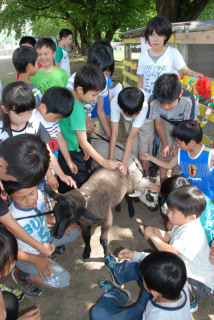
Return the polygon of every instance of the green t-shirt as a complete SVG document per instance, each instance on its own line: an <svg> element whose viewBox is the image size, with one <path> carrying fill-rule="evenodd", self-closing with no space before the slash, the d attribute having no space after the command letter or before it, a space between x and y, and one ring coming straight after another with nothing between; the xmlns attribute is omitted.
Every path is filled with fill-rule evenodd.
<svg viewBox="0 0 214 320"><path fill-rule="evenodd" d="M36 75L31 77L31 82L39 89L42 94L43 95L47 90L48 89L54 86L65 87L66 87L68 79L69 78L67 72L64 70L57 67L55 67L53 71L49 72L45 72L40 69L37 71Z"/></svg>
<svg viewBox="0 0 214 320"><path fill-rule="evenodd" d="M76 132L76 130L82 131L86 131L86 114L83 107L83 104L76 99L74 99L74 103L73 110L70 116L66 118L62 118L59 122L60 128L63 135L68 145L69 152L70 151L77 151L77 152L81 151L77 137Z"/></svg>

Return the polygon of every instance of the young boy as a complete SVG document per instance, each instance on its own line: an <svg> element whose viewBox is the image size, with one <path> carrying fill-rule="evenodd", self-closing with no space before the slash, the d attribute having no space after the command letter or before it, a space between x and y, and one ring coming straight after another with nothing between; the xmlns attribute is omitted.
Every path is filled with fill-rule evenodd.
<svg viewBox="0 0 214 320"><path fill-rule="evenodd" d="M38 70L38 54L36 50L35 49L28 46L23 46L19 48L18 48L13 52L12 61L14 66L16 70L19 74L19 80L25 82L29 87L32 91L34 95L37 108L41 103L42 95L38 88L31 82L31 76L34 76Z"/></svg>
<svg viewBox="0 0 214 320"><path fill-rule="evenodd" d="M40 190L36 186L29 188L24 188L16 182L2 181L5 190L13 201L9 208L11 213L15 219L22 218L18 222L34 239L41 243L46 242L51 243L55 242L56 246L71 242L72 242L79 236L80 232L76 225L69 227L64 235L60 240L56 240L47 227L47 223L54 225L55 223L55 217L47 216L36 216L38 214L46 211L44 197ZM35 297L41 294L41 289L35 283L43 286L55 288L61 288L70 285L70 274L62 267L58 263L54 262L49 258L39 255L39 252L32 247L23 242L18 239L18 246L19 250L16 264L17 268L13 269L12 276L15 282L20 285L24 294L30 297ZM36 217L27 217L32 215Z"/></svg>
<svg viewBox="0 0 214 320"><path fill-rule="evenodd" d="M72 114L74 99L72 94L68 89L59 87L52 87L47 90L43 96L40 106L33 112L43 125L51 136L51 141L49 142L49 146L52 152L58 160L58 150L59 148L70 170L73 174L77 173L78 169L74 162L71 159L67 143L64 138L60 130L58 123L60 119L68 117Z"/></svg>
<svg viewBox="0 0 214 320"><path fill-rule="evenodd" d="M66 86L68 79L68 75L65 70L59 68L53 65L53 62L56 55L56 46L53 40L49 38L40 38L36 45L36 49L38 53L39 59L40 64L41 62L42 68L37 71L36 75L31 77L31 80L33 84L37 87L38 87L42 94L44 94L47 89L53 86L55 86L66 87Z"/></svg>
<svg viewBox="0 0 214 320"><path fill-rule="evenodd" d="M187 270L187 276L188 288L191 294L201 297L208 297L213 294L214 286L214 267L209 260L210 248L199 218L206 206L206 199L202 192L198 190L195 186L182 186L172 191L167 198L167 203L169 210L168 217L173 226L172 230L167 232L154 227L141 228L146 239L150 239L159 251L168 251L179 255L185 263Z"/></svg>
<svg viewBox="0 0 214 320"><path fill-rule="evenodd" d="M78 173L74 176L70 171L70 169L67 164L60 151L59 154L59 162L64 172L71 175L76 182L78 189L89 177L88 167L86 161L91 157L102 166L110 170L114 170L117 166L117 162L105 159L97 153L87 140L86 129L86 115L83 106L83 102L90 103L97 99L98 94L104 89L106 84L104 75L100 69L93 65L87 64L79 69L76 74L74 84L74 89L72 93L74 97L74 104L73 111L70 117L64 118L59 121L61 131L68 145L68 147L71 157L77 166L78 168ZM60 186L59 190L61 193L67 191L68 187L59 181Z"/></svg>
<svg viewBox="0 0 214 320"><path fill-rule="evenodd" d="M66 71L69 77L70 77L70 64L69 60L68 53L66 50L66 48L68 48L72 42L72 36L73 34L71 30L67 29L62 29L59 34L60 41L59 42L59 46L57 46L55 60L56 66Z"/></svg>
<svg viewBox="0 0 214 320"><path fill-rule="evenodd" d="M159 137L161 142L158 151L158 158L162 159L166 159L168 162L172 157L171 151L176 147L176 141L171 136L171 132L175 126L184 120L194 120L199 113L197 105L194 97L191 92L188 91L181 88L181 84L179 78L174 74L164 74L158 78L155 83L153 96L150 97L148 103L148 110L147 119L154 120L155 129ZM161 182L166 179L167 175L167 170L161 167L160 170L160 180Z"/></svg>
<svg viewBox="0 0 214 320"><path fill-rule="evenodd" d="M129 87L122 90L119 94L112 99L111 106L111 133L109 149L109 159L113 159L114 157L115 146L117 141L119 127L120 115L124 116L124 120L127 136L127 138L123 157L120 168L123 174L127 174L127 165L129 157L132 152L137 158L139 151L144 150L143 145L144 141L142 141L139 132L144 123L148 109L146 101L144 99L144 95L143 91L137 88Z"/></svg>
<svg viewBox="0 0 214 320"><path fill-rule="evenodd" d="M92 320L104 319L115 319L128 320L145 319L150 320L155 319L174 320L191 319L190 310L189 297L186 282L187 276L184 262L177 256L168 252L156 252L150 254L141 262L135 262L125 261L121 263L117 263L113 256L109 255L105 257L105 264L108 270L111 272L114 283L108 280L101 281L99 284L101 288L105 293L101 298L96 306L92 309ZM129 298L127 290L123 290L119 287L125 283L132 280L140 281L144 288L137 303L128 307L123 307ZM107 263L111 260L111 264Z"/></svg>
<svg viewBox="0 0 214 320"><path fill-rule="evenodd" d="M201 143L203 135L203 132L200 126L196 122L192 121L184 121L177 125L174 129L172 133L172 137L175 138L178 148L178 154L168 162L163 160L158 159L145 153L141 153L140 156L141 159L149 160L166 169L171 169L178 165L180 166L180 169L183 175L191 181L192 185L197 186L199 190L203 192L212 202L214 198L214 152L212 148L206 146Z"/></svg>

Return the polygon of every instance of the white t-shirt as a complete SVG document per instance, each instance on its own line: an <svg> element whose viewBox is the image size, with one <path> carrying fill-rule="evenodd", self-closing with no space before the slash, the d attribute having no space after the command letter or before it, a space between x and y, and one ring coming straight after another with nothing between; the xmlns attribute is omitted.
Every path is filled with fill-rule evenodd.
<svg viewBox="0 0 214 320"><path fill-rule="evenodd" d="M146 99L144 101L143 106L140 112L135 118L131 119L125 116L123 110L119 107L118 100L118 95L114 97L111 102L111 122L119 122L120 120L120 116L121 114L126 122L132 123L132 127L138 128L142 127L145 121L148 109L148 105Z"/></svg>
<svg viewBox="0 0 214 320"><path fill-rule="evenodd" d="M190 307L189 296L187 286L186 284L181 292L181 298L175 302L167 303L159 303L155 302L154 298L150 299L147 304L145 310L143 314L142 320L190 320L191 318Z"/></svg>
<svg viewBox="0 0 214 320"><path fill-rule="evenodd" d="M172 230L168 232L170 235L170 240L169 244L179 252L180 252L180 257L184 262L186 266L187 270L187 277L194 279L204 284L208 287L214 290L214 265L212 265L209 259L210 248L204 231L199 218L180 226L173 226Z"/></svg>
<svg viewBox="0 0 214 320"><path fill-rule="evenodd" d="M182 56L176 48L172 48L171 46L167 46L165 52L160 56L156 62L152 59L149 50L151 49L144 50L141 54L138 63L137 76L144 76L143 86L147 99L153 94L154 86L155 82L159 76L165 73L173 73L176 68L179 71L183 69L186 65Z"/></svg>
<svg viewBox="0 0 214 320"><path fill-rule="evenodd" d="M55 60L56 62L60 62L60 68L65 70L70 78L70 63L68 53L67 51L59 46L58 46L56 51L56 55Z"/></svg>
<svg viewBox="0 0 214 320"><path fill-rule="evenodd" d="M51 138L51 139L49 142L49 146L52 152L58 160L58 140L57 142L58 133L61 132L58 122L50 122L46 121L40 113L40 112L35 109L34 111L33 109L33 114L42 124L49 134Z"/></svg>
<svg viewBox="0 0 214 320"><path fill-rule="evenodd" d="M38 135L43 141L47 144L50 140L51 139L49 134L40 121L39 121L33 114L30 119L27 122L25 126L22 130L18 131L12 130L12 135L15 136L17 135L26 133ZM5 129L2 121L0 121L0 141L2 141L8 138L9 136L9 135Z"/></svg>
<svg viewBox="0 0 214 320"><path fill-rule="evenodd" d="M106 83L106 86L104 90L99 93L96 100L90 103L84 103L83 101L83 106L86 113L86 117L89 118L91 117L91 113L97 103L97 101L101 98L103 98L107 96L108 94L108 87ZM75 73L70 77L69 78L66 87L68 89L71 91L73 91L74 87L74 81L76 73Z"/></svg>
<svg viewBox="0 0 214 320"><path fill-rule="evenodd" d="M13 203L9 206L9 210L14 218L20 218L26 216L35 215L35 218L31 218L19 220L17 221L25 230L31 236L36 240L41 243L43 243L47 242L50 236L49 230L47 226L47 221L46 216L44 216L36 217L37 214L34 208L29 209L25 209L21 208L14 202L11 202ZM30 246L24 242L18 239L17 240L19 249L25 252L38 255L39 253L36 249ZM41 191L39 189L38 191L38 201L37 199L36 207L41 213L46 212L45 202L44 197Z"/></svg>

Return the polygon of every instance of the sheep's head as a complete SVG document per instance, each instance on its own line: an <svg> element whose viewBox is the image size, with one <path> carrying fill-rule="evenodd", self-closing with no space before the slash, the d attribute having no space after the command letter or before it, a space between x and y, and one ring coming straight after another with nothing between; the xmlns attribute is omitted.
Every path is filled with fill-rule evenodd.
<svg viewBox="0 0 214 320"><path fill-rule="evenodd" d="M48 191L47 192L53 199L57 201L53 209L56 221L56 223L53 229L53 233L54 237L58 239L62 237L64 234L66 230L72 223L77 222L77 221L80 217L81 213L78 213L77 208L76 210L76 205L72 197L58 194L53 191L48 185L46 189Z"/></svg>

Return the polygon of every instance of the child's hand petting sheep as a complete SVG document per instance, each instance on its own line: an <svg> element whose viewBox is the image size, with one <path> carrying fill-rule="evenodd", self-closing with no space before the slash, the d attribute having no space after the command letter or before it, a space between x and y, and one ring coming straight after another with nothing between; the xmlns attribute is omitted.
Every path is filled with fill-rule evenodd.
<svg viewBox="0 0 214 320"><path fill-rule="evenodd" d="M124 260L132 260L134 256L134 251L131 250L127 248L126 248L122 250L121 250L118 255L118 257Z"/></svg>

